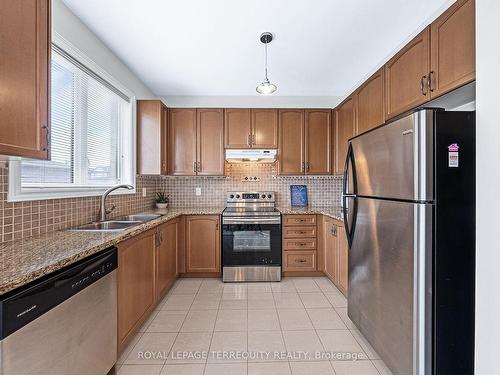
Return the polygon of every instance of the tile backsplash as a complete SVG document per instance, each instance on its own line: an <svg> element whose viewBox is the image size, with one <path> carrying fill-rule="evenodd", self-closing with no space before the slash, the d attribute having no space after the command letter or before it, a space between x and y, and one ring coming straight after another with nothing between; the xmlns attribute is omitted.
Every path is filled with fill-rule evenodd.
<svg viewBox="0 0 500 375"><path fill-rule="evenodd" d="M202 207L217 206L224 206L225 200L225 192L230 191L242 191L265 190L276 192L276 199L278 207L285 207L290 205L290 185L297 184L307 185L309 206L324 206L339 205L343 179L339 176L296 176L288 177L276 176L276 164L258 164L254 163L242 164L232 164L226 163L225 170L226 177L161 177L161 189L168 193L172 207L183 207L198 206ZM197 187L201 188L201 195L197 197L195 193ZM249 177L248 182L244 177ZM256 176L257 180L253 180Z"/></svg>
<svg viewBox="0 0 500 375"><path fill-rule="evenodd" d="M281 207L290 206L290 185L295 184L308 185L309 206L330 206L339 204L343 178L336 176L302 176L284 177L276 176L275 164L226 164L225 177L137 176L136 182L137 188L135 194L109 195L107 205L115 205L116 209L108 217L113 218L136 212L150 210L154 205L156 191L166 191L170 198L170 207L224 207L226 191L236 191L268 190L276 192L277 205ZM86 197L17 202L7 202L8 184L8 164L0 162L0 239L2 243L60 230L90 222L98 218L100 206L100 197ZM196 197L195 190L201 187L201 195ZM141 191L146 188L147 193L144 198Z"/></svg>
<svg viewBox="0 0 500 375"><path fill-rule="evenodd" d="M0 162L0 239L1 243L55 231L97 220L100 209L100 197L83 197L45 200L18 202L7 202L8 184L8 165ZM160 180L158 176L137 176L136 182L137 188L135 194L128 194L110 195L107 200L107 207L115 205L115 210L108 216L111 218L125 215L130 213L143 211L151 208L154 204L155 195L159 188ZM146 197L142 196L142 187L145 187L147 192Z"/></svg>

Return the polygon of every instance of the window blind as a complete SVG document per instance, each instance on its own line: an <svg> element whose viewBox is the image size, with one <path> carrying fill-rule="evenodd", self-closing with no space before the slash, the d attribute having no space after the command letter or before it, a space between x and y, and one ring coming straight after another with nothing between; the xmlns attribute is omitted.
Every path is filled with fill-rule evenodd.
<svg viewBox="0 0 500 375"><path fill-rule="evenodd" d="M51 137L50 141L51 153L51 161L21 159L21 187L47 187L60 186L64 187L79 186L113 185L120 181L119 165L120 159L120 128L122 123L129 120L125 115L130 105L130 99L124 94L53 44L51 72Z"/></svg>

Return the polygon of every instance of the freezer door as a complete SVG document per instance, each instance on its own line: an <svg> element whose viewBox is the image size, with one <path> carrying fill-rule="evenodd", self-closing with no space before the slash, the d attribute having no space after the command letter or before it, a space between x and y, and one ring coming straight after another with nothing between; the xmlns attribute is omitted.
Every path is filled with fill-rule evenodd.
<svg viewBox="0 0 500 375"><path fill-rule="evenodd" d="M433 127L435 110L422 110L383 126L351 140L350 144L352 148L351 160L346 162L347 170L347 179L345 193L351 193L362 196L421 201L433 201Z"/></svg>
<svg viewBox="0 0 500 375"><path fill-rule="evenodd" d="M395 374L408 375L425 375L430 373L431 343L431 296L428 288L431 284L431 268L432 236L431 231L432 205L363 198L357 198L357 212L349 254L348 315Z"/></svg>

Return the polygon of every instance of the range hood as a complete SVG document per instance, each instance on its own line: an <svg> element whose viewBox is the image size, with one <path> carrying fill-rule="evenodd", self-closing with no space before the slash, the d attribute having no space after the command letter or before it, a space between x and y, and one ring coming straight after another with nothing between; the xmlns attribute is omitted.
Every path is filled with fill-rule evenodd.
<svg viewBox="0 0 500 375"><path fill-rule="evenodd" d="M225 152L225 158L227 162L234 163L271 163L275 162L277 153L277 149L227 149Z"/></svg>

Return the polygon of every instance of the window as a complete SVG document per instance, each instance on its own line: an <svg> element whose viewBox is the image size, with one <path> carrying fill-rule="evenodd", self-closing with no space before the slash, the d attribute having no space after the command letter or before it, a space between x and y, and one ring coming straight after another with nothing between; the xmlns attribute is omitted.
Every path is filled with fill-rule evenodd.
<svg viewBox="0 0 500 375"><path fill-rule="evenodd" d="M51 78L51 130L50 139L51 161L44 161L24 158L11 161L9 184L9 199L13 201L49 198L91 195L101 194L104 189L119 183L134 184L135 172L134 168L133 105L132 95L124 93L123 88L119 89L105 73L65 42L67 48L62 48L57 44L53 44L52 51Z"/></svg>

